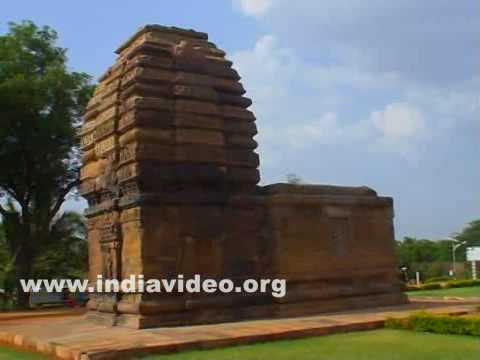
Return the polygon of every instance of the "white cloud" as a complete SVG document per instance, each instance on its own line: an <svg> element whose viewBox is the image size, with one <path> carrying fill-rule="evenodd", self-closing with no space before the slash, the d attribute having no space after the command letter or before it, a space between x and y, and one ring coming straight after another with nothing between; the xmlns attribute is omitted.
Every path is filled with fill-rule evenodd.
<svg viewBox="0 0 480 360"><path fill-rule="evenodd" d="M246 15L252 16L259 17L263 15L270 9L273 4L273 0L234 0L234 1Z"/></svg>
<svg viewBox="0 0 480 360"><path fill-rule="evenodd" d="M386 106L384 110L380 111L374 111L371 115L371 120L376 128L380 131L381 135L385 140L390 141L397 142L407 138L416 138L425 134L426 128L425 119L421 111L410 105L405 103L394 103Z"/></svg>
<svg viewBox="0 0 480 360"><path fill-rule="evenodd" d="M369 118L369 122L373 128L374 133L373 136L374 141L372 144L374 150L381 150L396 153L400 155L405 159L411 161L417 161L420 157L420 149L431 142L433 135L432 130L428 128L427 121L421 110L410 104L406 103L393 103L385 106L383 110L372 112Z"/></svg>
<svg viewBox="0 0 480 360"><path fill-rule="evenodd" d="M359 112L347 113L352 104L358 100L354 95L360 94L366 96L375 91L382 96L385 91L398 87L397 77L393 74L375 75L359 69L342 65L322 64L310 64L297 57L292 49L282 46L276 37L270 34L259 38L252 49L244 50L234 53L232 57L245 83L247 93L254 101L253 107L258 119L260 149L266 153L261 156L272 158L271 152L279 152L272 147L278 147L285 151L289 149L306 150L313 146L358 144L362 142L369 144L365 149L372 144L382 143L386 150L407 154L406 149L415 149L411 145L420 134L426 131L426 122L420 110L409 104L392 102L382 110L373 112L369 109Z"/></svg>
<svg viewBox="0 0 480 360"><path fill-rule="evenodd" d="M284 131L284 137L290 146L297 149L307 148L316 145L336 145L357 143L368 139L371 135L371 126L365 121L361 121L351 124L342 123L338 118L338 114L331 112L327 112L314 121L302 123L296 125L288 126Z"/></svg>
<svg viewBox="0 0 480 360"><path fill-rule="evenodd" d="M334 1L320 0L302 0L300 5L289 0L275 0L274 5L260 17L261 24L285 42L291 43L294 48L308 56L314 53L328 53L333 60L367 69L371 72L391 72L398 73L412 81L443 85L467 79L477 72L477 60L480 55L480 48L475 41L480 35L480 19L477 15L479 6L475 0L468 0L457 2L449 0L424 1L412 0L397 0L393 1L377 0L338 0Z"/></svg>
<svg viewBox="0 0 480 360"><path fill-rule="evenodd" d="M239 51L232 55L235 67L239 69L241 76L248 85L248 93L254 98L255 102L254 106L273 99L278 99L286 94L287 89L284 85L288 82L295 73L296 61L290 49L280 47L276 38L271 35L264 35L259 38L252 49Z"/></svg>

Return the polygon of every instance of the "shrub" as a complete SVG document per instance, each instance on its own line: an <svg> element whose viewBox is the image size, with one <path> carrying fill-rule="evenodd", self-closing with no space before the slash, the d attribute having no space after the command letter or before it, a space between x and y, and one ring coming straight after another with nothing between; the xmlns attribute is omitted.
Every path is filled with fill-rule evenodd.
<svg viewBox="0 0 480 360"><path fill-rule="evenodd" d="M445 288L456 288L467 287L480 286L480 280L451 280L447 282L434 282L430 283L428 282L422 285L406 285L406 291L430 290L433 290Z"/></svg>
<svg viewBox="0 0 480 360"><path fill-rule="evenodd" d="M459 280L457 281L451 281L447 282L444 286L446 288L454 288L467 287L480 286L480 280Z"/></svg>
<svg viewBox="0 0 480 360"><path fill-rule="evenodd" d="M428 283L421 286L420 285L421 290L431 290L440 289L442 288L442 284L440 283Z"/></svg>
<svg viewBox="0 0 480 360"><path fill-rule="evenodd" d="M443 282L447 282L453 280L451 279L453 278L444 276L442 277L433 277L426 280L425 283L432 283Z"/></svg>
<svg viewBox="0 0 480 360"><path fill-rule="evenodd" d="M413 291L417 291L422 289L421 286L413 285L406 285L404 289L404 291L409 291L409 292Z"/></svg>
<svg viewBox="0 0 480 360"><path fill-rule="evenodd" d="M385 321L385 327L393 329L399 329L412 330L422 332L428 332L441 334L462 335L480 336L480 317L476 316L468 317L458 317L447 315L436 315L422 312L420 313L416 313L405 319L396 319L390 318Z"/></svg>

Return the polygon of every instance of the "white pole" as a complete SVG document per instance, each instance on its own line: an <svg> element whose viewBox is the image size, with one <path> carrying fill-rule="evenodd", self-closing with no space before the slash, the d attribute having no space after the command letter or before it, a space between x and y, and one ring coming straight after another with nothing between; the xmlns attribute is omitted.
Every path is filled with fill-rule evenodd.
<svg viewBox="0 0 480 360"><path fill-rule="evenodd" d="M417 271L416 274L416 284L419 285L420 285L420 272Z"/></svg>
<svg viewBox="0 0 480 360"><path fill-rule="evenodd" d="M453 278L456 279L456 257L455 252L456 254L456 247L454 242L452 245L452 247L453 269Z"/></svg>
<svg viewBox="0 0 480 360"><path fill-rule="evenodd" d="M473 261L471 262L472 266L472 278L473 280L477 280L477 274L476 261Z"/></svg>

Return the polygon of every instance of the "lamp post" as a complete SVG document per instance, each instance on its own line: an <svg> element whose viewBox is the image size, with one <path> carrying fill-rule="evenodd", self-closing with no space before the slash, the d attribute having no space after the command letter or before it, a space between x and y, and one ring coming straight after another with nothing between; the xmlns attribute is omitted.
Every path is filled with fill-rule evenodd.
<svg viewBox="0 0 480 360"><path fill-rule="evenodd" d="M456 250L467 243L467 241L465 241L461 242L455 239L451 238L448 239L452 241L452 262L453 268L452 270L454 279L456 279Z"/></svg>

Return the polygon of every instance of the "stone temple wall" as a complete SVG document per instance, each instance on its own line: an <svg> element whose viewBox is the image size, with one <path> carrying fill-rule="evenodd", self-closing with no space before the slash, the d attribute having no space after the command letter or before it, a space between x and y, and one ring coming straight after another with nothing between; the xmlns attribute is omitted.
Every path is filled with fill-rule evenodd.
<svg viewBox="0 0 480 360"><path fill-rule="evenodd" d="M150 24L141 29L117 51L117 62L103 75L87 110L81 134L83 155L81 192L90 205L87 210L91 281L101 274L106 278L121 279L140 274L148 278L170 278L179 274L232 279L239 282L248 278L285 278L288 282L287 297L275 298L267 294L129 294L93 295L89 303L89 318L107 324L116 324L140 328L158 326L230 321L252 318L301 315L341 309L403 302L395 272L392 198L379 197L372 189L314 185L295 185L281 184L259 187L259 159L254 150L258 145L253 138L257 132L254 114L247 109L251 104L232 64L204 33Z"/></svg>

